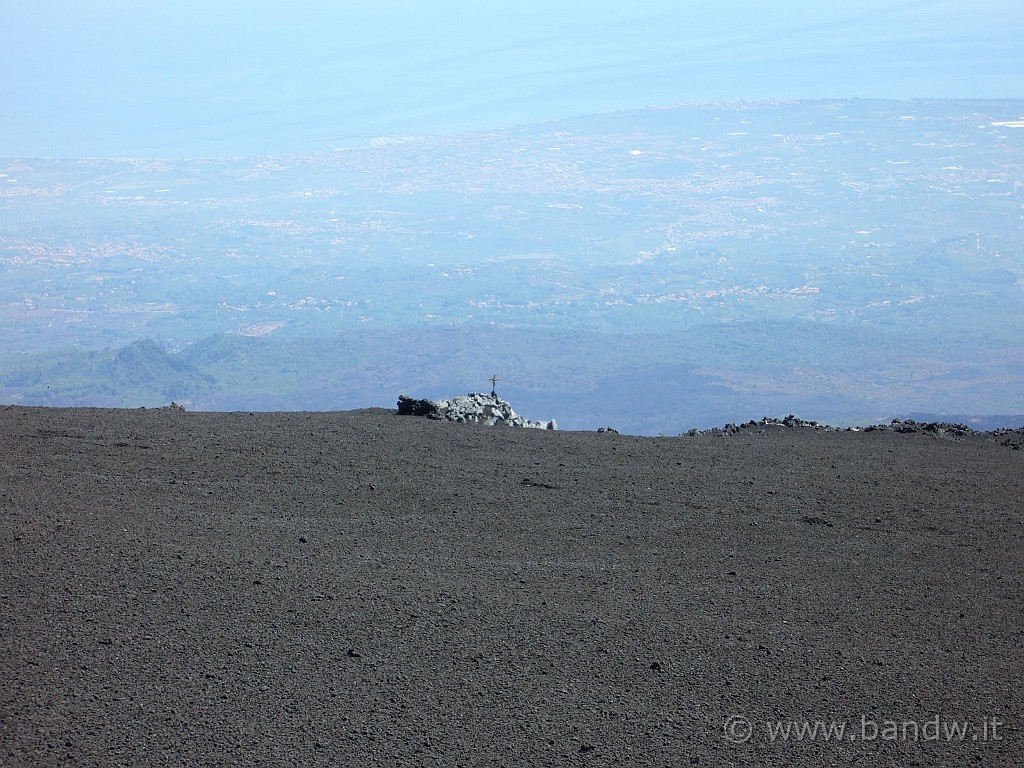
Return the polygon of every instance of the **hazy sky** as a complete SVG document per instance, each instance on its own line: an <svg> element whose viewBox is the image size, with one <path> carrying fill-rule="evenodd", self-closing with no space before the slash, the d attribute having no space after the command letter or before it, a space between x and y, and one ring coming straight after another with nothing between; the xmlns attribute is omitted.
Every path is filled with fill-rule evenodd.
<svg viewBox="0 0 1024 768"><path fill-rule="evenodd" d="M404 0L353 1L125 0L0 0L0 23L5 32L0 55L0 156L191 156L319 149L346 137L408 132L445 132L502 127L574 115L693 101L787 97L1024 97L1024 4L1017 0L941 0L934 2L855 0L763 2L666 0L465 2Z"/></svg>

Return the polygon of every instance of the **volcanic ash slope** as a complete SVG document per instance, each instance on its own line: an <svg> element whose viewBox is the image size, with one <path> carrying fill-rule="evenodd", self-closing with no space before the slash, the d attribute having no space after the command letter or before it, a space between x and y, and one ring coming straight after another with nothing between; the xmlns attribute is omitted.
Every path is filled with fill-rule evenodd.
<svg viewBox="0 0 1024 768"><path fill-rule="evenodd" d="M337 413L212 414L162 410L55 410L0 407L0 765L338 765L347 766L778 765L1015 765L1022 753L1023 452L982 434L947 440L926 433L826 432L767 425L726 437L636 438L621 435L502 429L402 417L384 409ZM769 723L808 719L848 725L842 740L770 738ZM936 718L970 724L964 739L924 738ZM887 721L916 725L892 737Z"/></svg>

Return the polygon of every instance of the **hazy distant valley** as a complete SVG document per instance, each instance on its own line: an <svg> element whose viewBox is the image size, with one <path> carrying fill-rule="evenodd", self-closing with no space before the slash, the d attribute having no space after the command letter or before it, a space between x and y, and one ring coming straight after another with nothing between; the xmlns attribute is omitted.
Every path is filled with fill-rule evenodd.
<svg viewBox="0 0 1024 768"><path fill-rule="evenodd" d="M1024 412L1024 101L890 101L846 100L691 106L616 114L485 133L340 141L333 151L291 156L176 161L11 159L0 161L0 401L23 404L149 406L175 401L196 409L338 409L393 404L399 393L440 397L486 387L496 372L503 396L531 418L556 418L564 429L613 425L624 431L654 433L790 412L831 423L875 420L916 412L992 415Z"/></svg>

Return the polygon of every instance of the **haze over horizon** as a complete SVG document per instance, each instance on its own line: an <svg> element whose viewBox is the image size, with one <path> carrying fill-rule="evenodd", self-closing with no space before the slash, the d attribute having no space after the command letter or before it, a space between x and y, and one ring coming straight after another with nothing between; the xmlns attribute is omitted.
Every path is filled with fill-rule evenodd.
<svg viewBox="0 0 1024 768"><path fill-rule="evenodd" d="M397 395L448 396L481 386L496 372L519 412L579 429L602 423L645 435L788 413L828 423L858 423L913 413L1024 415L1024 6L1010 0L759 4L729 0L712 5L646 0L630 3L299 2L105 2L88 8L62 0L20 5L0 2L6 35L0 57L0 403L130 407L177 402L199 410L339 410L394 403Z"/></svg>
<svg viewBox="0 0 1024 768"><path fill-rule="evenodd" d="M785 98L1018 98L1024 96L1024 6L1008 0L985 2L790 2L781 7L734 1L709 5L649 0L632 3L588 2L490 4L469 9L456 2L195 2L133 3L111 0L98 7L58 0L28 4L5 3L2 12L7 33L0 51L0 157L204 157L327 150L355 137L408 133L450 133L494 129L584 115L679 103Z"/></svg>

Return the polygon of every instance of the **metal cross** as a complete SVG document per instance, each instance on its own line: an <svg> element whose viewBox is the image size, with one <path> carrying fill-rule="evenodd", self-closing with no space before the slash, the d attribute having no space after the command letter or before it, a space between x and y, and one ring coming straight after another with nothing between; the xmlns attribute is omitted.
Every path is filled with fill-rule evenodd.
<svg viewBox="0 0 1024 768"><path fill-rule="evenodd" d="M500 379L494 374L491 379L492 385L492 395L495 396L497 395L496 390L496 384Z"/></svg>

